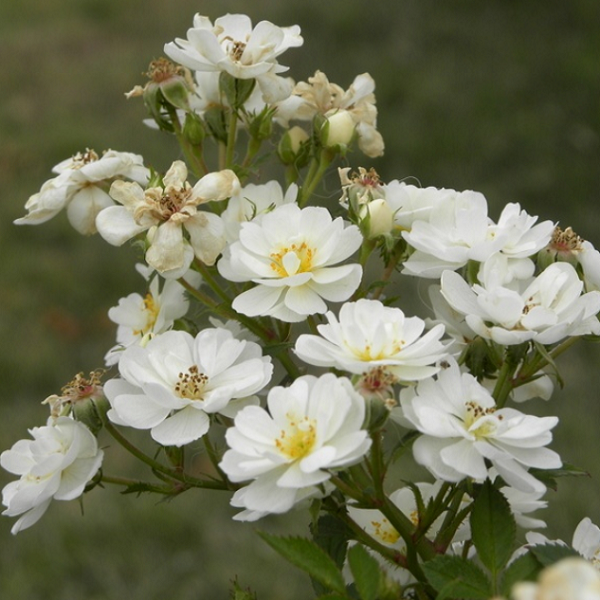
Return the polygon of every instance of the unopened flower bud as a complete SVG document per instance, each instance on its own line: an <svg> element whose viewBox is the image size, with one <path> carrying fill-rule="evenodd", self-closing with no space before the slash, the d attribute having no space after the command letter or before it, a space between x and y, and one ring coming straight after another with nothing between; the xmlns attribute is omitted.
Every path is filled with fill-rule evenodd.
<svg viewBox="0 0 600 600"><path fill-rule="evenodd" d="M393 227L393 211L385 199L376 199L361 206L359 214L360 220L367 226L364 228L360 227L369 239L390 233Z"/></svg>
<svg viewBox="0 0 600 600"><path fill-rule="evenodd" d="M349 112L345 110L339 110L327 117L326 122L322 130L323 134L322 140L325 147L334 147L338 146L344 148L348 146L354 137L355 131L355 124L354 120Z"/></svg>
<svg viewBox="0 0 600 600"><path fill-rule="evenodd" d="M196 114L189 112L186 115L182 132L185 138L193 145L200 145L205 137L206 132L202 121Z"/></svg>
<svg viewBox="0 0 600 600"><path fill-rule="evenodd" d="M283 134L278 146L278 154L283 163L287 165L297 163L306 156L306 160L308 160L308 152L304 151L307 149L309 137L305 130L298 126L294 126ZM303 166L302 164L297 166Z"/></svg>

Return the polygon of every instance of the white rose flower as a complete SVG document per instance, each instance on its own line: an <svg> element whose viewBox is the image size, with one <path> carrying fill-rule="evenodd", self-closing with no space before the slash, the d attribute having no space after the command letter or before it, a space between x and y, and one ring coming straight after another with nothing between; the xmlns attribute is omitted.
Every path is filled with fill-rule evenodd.
<svg viewBox="0 0 600 600"><path fill-rule="evenodd" d="M6 485L2 493L3 503L7 508L2 514L8 516L21 516L10 531L14 534L35 524L44 514L53 498L57 500L73 500L82 494L86 485L93 477L100 467L103 457L103 451L98 449L96 438L85 425L69 417L63 416L56 419L50 418L46 426L38 427L29 430L33 440L21 440L15 443L11 449L3 452L0 457L0 463L3 468L13 474L20 475L20 479Z"/></svg>
<svg viewBox="0 0 600 600"><path fill-rule="evenodd" d="M177 280L166 280L161 291L159 278L157 274L151 281L148 293L143 297L137 293L133 293L119 300L118 305L109 309L108 313L109 319L118 325L116 337L118 343L104 356L107 367L116 364L119 360L124 349L134 344L145 345L151 338L172 328L175 321L188 313L189 301L185 294L185 289ZM189 273L188 277L197 273ZM196 282L198 277L192 277Z"/></svg>
<svg viewBox="0 0 600 600"><path fill-rule="evenodd" d="M459 274L446 270L441 277L441 293L452 308L465 316L466 323L478 335L504 345L511 345L533 340L543 344L553 344L568 336L600 333L600 324L596 316L600 309L600 291L583 293L583 283L572 266L567 263L553 263L532 281L522 283L523 289L518 291L498 285L469 285Z"/></svg>
<svg viewBox="0 0 600 600"><path fill-rule="evenodd" d="M331 374L326 374L318 378L306 375L298 378L288 387L273 387L267 397L268 411L258 406L250 406L241 410L235 418L234 427L227 431L226 438L229 448L219 466L233 482L253 480L247 487L243 487L234 494L231 505L247 509L234 518L241 520L255 520L269 513L285 513L300 501L310 497L324 495L321 487L331 476L330 470L358 463L369 449L371 442L367 431L362 429L365 416L365 402L346 378L338 378Z"/></svg>
<svg viewBox="0 0 600 600"><path fill-rule="evenodd" d="M569 557L561 560L542 570L537 583L524 581L516 583L511 590L511 600L600 600L600 574L588 561L573 557Z"/></svg>
<svg viewBox="0 0 600 600"><path fill-rule="evenodd" d="M415 220L410 231L404 231L402 235L411 246L416 250L404 264L403 273L429 278L439 278L445 269L455 270L465 265L471 260L482 262L501 249L507 237L506 233L497 231L488 215L487 201L482 194L472 191L457 192L453 190L440 190L441 201L437 202L435 209L430 211L428 220Z"/></svg>
<svg viewBox="0 0 600 600"><path fill-rule="evenodd" d="M316 326L321 336L306 334L300 335L296 343L295 352L304 361L315 366L334 367L357 375L376 367L381 367L401 381L414 381L430 377L440 370L435 364L447 355L445 347L439 340L444 334L444 326L440 324L424 335L425 322L417 317L406 317L400 308L387 307L377 300L360 299L356 302L345 303L340 310L339 321L331 311L325 315L329 323Z"/></svg>
<svg viewBox="0 0 600 600"><path fill-rule="evenodd" d="M147 263L161 273L187 271L195 254L205 264L212 265L224 247L225 241L223 224L219 216L206 211L198 211L198 205L212 201L222 201L238 192L240 185L237 176L230 170L209 173L203 177L192 187L187 181L187 166L181 161L175 161L163 178L163 187L154 187L143 190L137 183L115 182L110 191L111 196L124 206L112 206L102 211L96 219L96 225L101 236L111 244L119 246L136 235L149 230L150 245L145 256ZM184 237L182 227L189 233L189 241ZM185 252L189 246L194 252Z"/></svg>
<svg viewBox="0 0 600 600"><path fill-rule="evenodd" d="M132 346L123 351L119 364L120 378L107 381L103 389L112 407L107 416L114 422L140 429L150 429L153 440L165 446L182 446L202 437L209 430L210 414L219 413L232 417L239 407L257 399L248 397L260 391L270 380L273 368L269 357L263 357L259 344L236 339L229 330L218 328L202 330L195 338L184 331L169 331L153 337L145 347Z"/></svg>
<svg viewBox="0 0 600 600"><path fill-rule="evenodd" d="M88 149L84 154L79 153L55 166L53 170L58 176L44 183L39 193L32 195L24 206L29 213L13 222L19 225L44 223L66 208L69 222L80 233L87 235L96 233L95 219L99 212L114 203L105 189L116 178L127 178L142 184L147 183L149 172L143 165L142 157L134 154L109 150L99 156L92 150Z"/></svg>
<svg viewBox="0 0 600 600"><path fill-rule="evenodd" d="M232 305L236 311L249 316L271 316L287 322L298 322L315 313L326 313L327 307L324 300L339 302L347 300L358 287L362 274L362 267L357 264L334 266L346 259L358 249L362 242L362 237L356 225L346 226L340 217L333 219L327 209L320 207L308 207L301 210L295 203L282 205L250 222L242 223L238 241L227 247L217 266L220 273L225 279L237 282L253 281L258 285L236 297Z"/></svg>
<svg viewBox="0 0 600 600"><path fill-rule="evenodd" d="M239 14L228 14L215 20L214 26L209 18L196 14L191 28L187 32L187 39L176 38L174 42L167 43L164 48L166 55L176 62L196 71L207 71L226 72L238 79L255 79L262 92L264 101L270 103L286 98L292 90L288 81L278 75L288 69L277 62L277 57L289 48L301 46L303 42L298 25L280 28L267 21L261 21L253 28L249 16Z"/></svg>
<svg viewBox="0 0 600 600"><path fill-rule="evenodd" d="M550 431L558 422L558 418L529 416L510 408L498 408L491 394L470 373L461 373L457 364L451 360L451 366L438 374L437 380L429 379L422 381L413 389L405 388L400 395L402 420L424 434L415 441L413 451L416 461L424 466L436 476L446 481L457 482L468 476L480 482L489 476L486 460L490 462L509 485L525 492L543 491L546 487L527 472L527 468L549 469L561 467L559 455L545 447L552 439Z"/></svg>

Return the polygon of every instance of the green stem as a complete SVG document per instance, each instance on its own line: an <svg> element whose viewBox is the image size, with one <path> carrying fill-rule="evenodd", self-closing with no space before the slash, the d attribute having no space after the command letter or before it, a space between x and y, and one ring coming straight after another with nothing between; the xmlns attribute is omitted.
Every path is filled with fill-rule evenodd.
<svg viewBox="0 0 600 600"><path fill-rule="evenodd" d="M143 486L144 490L145 491L163 494L167 495L171 495L176 492L172 486L160 486L143 481L114 476L102 475L100 479L101 483L106 483L128 487L135 486Z"/></svg>
<svg viewBox="0 0 600 600"><path fill-rule="evenodd" d="M238 116L236 110L231 110L228 128L228 132L226 152L225 162L226 168L230 169L234 166L235 149L237 133L237 124Z"/></svg>
<svg viewBox="0 0 600 600"><path fill-rule="evenodd" d="M190 168L196 177L200 178L206 174L206 167L202 156L197 154L195 149L184 136L182 130L181 125L176 110L173 106L168 106L167 108L171 122L173 126L175 135Z"/></svg>
<svg viewBox="0 0 600 600"><path fill-rule="evenodd" d="M509 395L513 388L512 382L512 378L517 368L518 364L511 362L505 354L504 360L498 376L494 390L492 395L496 402L496 407L501 408L505 405Z"/></svg>
<svg viewBox="0 0 600 600"><path fill-rule="evenodd" d="M154 470L182 483L193 487L215 489L223 490L228 488L219 481L215 481L201 480L169 468L148 456L123 436L113 425L108 419L106 415L103 415L102 420L106 431L127 451Z"/></svg>
<svg viewBox="0 0 600 600"><path fill-rule="evenodd" d="M221 479L226 486L231 489L237 489L237 486L233 486L219 466L220 458L217 453L211 441L207 432L202 439L210 461L213 467L218 474Z"/></svg>
<svg viewBox="0 0 600 600"><path fill-rule="evenodd" d="M323 149L320 153L318 161L313 160L304 184L302 187L298 197L298 205L303 208L312 194L335 157L335 154L331 151L327 149Z"/></svg>
<svg viewBox="0 0 600 600"><path fill-rule="evenodd" d="M398 252L394 252L390 258L380 278L381 283L371 290L372 291L371 296L372 299L379 299L385 287L385 283L390 279L394 272L401 255L402 254Z"/></svg>
<svg viewBox="0 0 600 600"><path fill-rule="evenodd" d="M211 269L196 257L194 259L194 264L200 274L202 275L203 279L209 286L221 299L229 304L231 303L231 299L220 283L216 280L211 271Z"/></svg>

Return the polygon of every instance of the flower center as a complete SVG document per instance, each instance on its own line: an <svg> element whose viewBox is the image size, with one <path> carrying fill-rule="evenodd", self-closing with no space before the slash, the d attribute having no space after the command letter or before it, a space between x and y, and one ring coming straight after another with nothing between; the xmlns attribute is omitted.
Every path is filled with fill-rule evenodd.
<svg viewBox="0 0 600 600"><path fill-rule="evenodd" d="M292 416L288 415L289 424L287 429L281 431L279 438L275 440L275 444L278 450L285 456L290 459L295 460L302 458L310 453L315 443L316 439L315 421L307 417L297 420Z"/></svg>
<svg viewBox="0 0 600 600"><path fill-rule="evenodd" d="M391 525L387 519L384 517L379 521L372 521L371 524L374 529L374 534L383 544L392 545L396 543L400 536L396 529Z"/></svg>
<svg viewBox="0 0 600 600"><path fill-rule="evenodd" d="M247 44L241 41L235 40L229 36L223 37L224 46L224 51L228 54L232 61L236 62L240 62L245 49Z"/></svg>
<svg viewBox="0 0 600 600"><path fill-rule="evenodd" d="M180 372L178 376L178 380L175 386L175 392L179 397L191 400L203 400L203 393L208 381L208 376L203 373L199 372L197 365L192 365L186 373Z"/></svg>
<svg viewBox="0 0 600 600"><path fill-rule="evenodd" d="M84 153L77 152L72 158L72 162L70 166L71 169L77 170L90 163L99 160L99 156L94 150L87 148Z"/></svg>
<svg viewBox="0 0 600 600"><path fill-rule="evenodd" d="M149 69L145 74L151 81L158 84L176 77L185 75L185 71L184 67L178 65L163 57L150 62Z"/></svg>
<svg viewBox="0 0 600 600"><path fill-rule="evenodd" d="M489 407L485 408L473 401L466 402L467 412L464 420L464 424L467 430L478 440L484 439L495 433L497 426L496 422L488 419L483 418L493 414L497 411L496 407ZM497 419L502 421L502 415L498 415ZM481 423L476 422L482 419Z"/></svg>
<svg viewBox="0 0 600 600"><path fill-rule="evenodd" d="M138 330L133 331L134 335L139 335L143 336L152 330L156 322L160 308L160 307L156 302L152 294L148 293L143 300L144 306L143 310L146 318L146 322L143 328Z"/></svg>
<svg viewBox="0 0 600 600"><path fill-rule="evenodd" d="M288 246L283 246L277 251L270 254L271 263L270 267L278 276L283 277L292 276L299 273L312 271L312 264L315 254L315 250L308 246L306 242L300 243L293 243Z"/></svg>
<svg viewBox="0 0 600 600"><path fill-rule="evenodd" d="M549 246L551 249L560 254L566 254L577 253L581 251L581 244L583 243L583 239L575 233L571 227L568 227L564 230L557 226L554 231Z"/></svg>

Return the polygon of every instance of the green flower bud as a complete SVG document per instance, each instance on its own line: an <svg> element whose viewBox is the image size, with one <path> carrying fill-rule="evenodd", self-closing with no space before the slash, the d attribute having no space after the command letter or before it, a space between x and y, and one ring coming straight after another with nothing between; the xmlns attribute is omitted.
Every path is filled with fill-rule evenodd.
<svg viewBox="0 0 600 600"><path fill-rule="evenodd" d="M305 166L309 158L310 137L300 126L294 126L283 134L278 146L278 154L283 164L288 165L295 164L299 167Z"/></svg>
<svg viewBox="0 0 600 600"><path fill-rule="evenodd" d="M185 138L193 145L200 145L205 137L206 133L202 119L194 113L188 112L186 115L182 131Z"/></svg>

